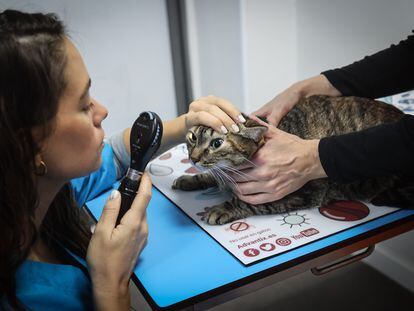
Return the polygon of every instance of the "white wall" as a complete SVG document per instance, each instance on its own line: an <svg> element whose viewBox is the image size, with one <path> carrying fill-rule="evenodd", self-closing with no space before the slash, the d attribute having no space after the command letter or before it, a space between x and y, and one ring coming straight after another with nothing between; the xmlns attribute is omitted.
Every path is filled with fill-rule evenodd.
<svg viewBox="0 0 414 311"><path fill-rule="evenodd" d="M278 93L282 91L297 80L297 58L298 52L296 14L296 1L276 0L245 0L242 9L244 13L242 35L245 39L244 53L246 54L244 63L246 78L246 85L244 86L246 91L245 108L247 114L251 112L273 98Z"/></svg>
<svg viewBox="0 0 414 311"><path fill-rule="evenodd" d="M240 2L237 0L211 0L207 1L203 0L189 0L187 3L187 17L189 21L190 61L192 80L193 78L193 93L195 98L211 94L218 95L228 99L238 106L243 108L245 99L243 91L244 86L242 44L241 31L241 17Z"/></svg>
<svg viewBox="0 0 414 311"><path fill-rule="evenodd" d="M71 36L83 56L92 80L91 94L109 109L109 115L103 125L107 135L130 126L141 111L148 110L156 111L163 119L169 119L176 116L176 103L171 58L166 7L164 0L125 0L121 1L99 0L83 0L60 1L53 0L21 1L2 0L0 4L0 9L13 8L28 11L55 12L64 20Z"/></svg>
<svg viewBox="0 0 414 311"><path fill-rule="evenodd" d="M414 27L414 21L412 17L414 10L414 0L349 0L345 1L341 0L296 0L298 48L297 69L298 79L303 79L319 73L324 70L346 65L385 48L406 38Z"/></svg>
<svg viewBox="0 0 414 311"><path fill-rule="evenodd" d="M189 54L200 54L192 59L192 75L196 82L197 94L204 95L211 93L228 98L246 112L251 112L265 103L294 82L318 74L324 70L348 64L406 38L414 27L414 0L291 0L261 0L217 1L188 0L192 43ZM414 292L414 248L410 246L414 240L414 232L410 232L377 245L376 251L365 261L380 271ZM220 69L226 73L220 76ZM237 77L243 75L242 81ZM227 44L232 43L231 49ZM231 79L232 74L236 80Z"/></svg>

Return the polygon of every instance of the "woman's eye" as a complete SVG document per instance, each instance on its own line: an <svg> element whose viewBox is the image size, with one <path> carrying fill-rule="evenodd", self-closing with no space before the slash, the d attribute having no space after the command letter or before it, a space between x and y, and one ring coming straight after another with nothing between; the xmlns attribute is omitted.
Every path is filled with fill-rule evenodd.
<svg viewBox="0 0 414 311"><path fill-rule="evenodd" d="M217 149L218 148L222 145L223 141L223 139L219 138L212 140L210 144L210 145L213 149Z"/></svg>
<svg viewBox="0 0 414 311"><path fill-rule="evenodd" d="M90 101L88 104L83 107L83 110L87 112L87 111L91 110L91 109L93 105L92 101L91 103Z"/></svg>

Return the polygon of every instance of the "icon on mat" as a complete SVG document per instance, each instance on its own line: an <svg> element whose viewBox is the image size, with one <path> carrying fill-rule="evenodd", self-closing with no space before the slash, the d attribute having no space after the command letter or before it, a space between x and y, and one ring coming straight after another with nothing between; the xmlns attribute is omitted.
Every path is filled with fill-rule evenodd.
<svg viewBox="0 0 414 311"><path fill-rule="evenodd" d="M316 229L314 228L310 228L305 230L304 230L300 232L303 235L307 237L318 234L320 232Z"/></svg>
<svg viewBox="0 0 414 311"><path fill-rule="evenodd" d="M201 172L196 168L197 167L192 166L190 167L184 171L186 172L184 173L192 174L196 174Z"/></svg>
<svg viewBox="0 0 414 311"><path fill-rule="evenodd" d="M248 249L247 249L243 252L245 256L249 257L253 257L257 256L260 252L259 250L252 248Z"/></svg>
<svg viewBox="0 0 414 311"><path fill-rule="evenodd" d="M230 229L234 231L244 231L248 229L249 229L250 226L247 223L243 222L235 222L230 225Z"/></svg>
<svg viewBox="0 0 414 311"><path fill-rule="evenodd" d="M287 238L278 238L277 240L276 238L276 242L275 240L276 244L277 244L281 246L287 246L291 244L291 240Z"/></svg>
<svg viewBox="0 0 414 311"><path fill-rule="evenodd" d="M360 202L353 201L337 200L339 201L334 201L326 205L319 208L319 212L324 216L331 219L339 221L355 221L360 220L368 216L370 212L369 208L364 204Z"/></svg>
<svg viewBox="0 0 414 311"><path fill-rule="evenodd" d="M158 176L165 176L169 175L173 173L173 169L172 168L168 166L151 163L149 167L149 171L151 175Z"/></svg>
<svg viewBox="0 0 414 311"><path fill-rule="evenodd" d="M291 228L295 225L301 226L303 224L310 224L305 221L311 219L309 218L305 218L306 214L300 215L297 213L289 213L284 216L283 215L283 219L277 219L278 221L282 221L284 222L280 225L290 225L290 229Z"/></svg>
<svg viewBox="0 0 414 311"><path fill-rule="evenodd" d="M271 243L264 243L260 245L259 248L264 251L272 251L276 248L275 245L274 245Z"/></svg>
<svg viewBox="0 0 414 311"><path fill-rule="evenodd" d="M160 156L159 159L160 160L167 160L171 158L172 156L171 152L167 152L169 153L166 153Z"/></svg>

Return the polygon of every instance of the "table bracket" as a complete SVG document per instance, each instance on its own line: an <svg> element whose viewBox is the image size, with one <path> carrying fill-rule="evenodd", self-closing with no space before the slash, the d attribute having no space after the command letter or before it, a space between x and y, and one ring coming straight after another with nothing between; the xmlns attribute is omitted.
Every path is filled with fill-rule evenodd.
<svg viewBox="0 0 414 311"><path fill-rule="evenodd" d="M375 248L375 244L368 247L363 251L354 255L324 266L322 267L315 267L311 269L311 272L315 275L319 276L335 270L362 259L368 256L373 252Z"/></svg>

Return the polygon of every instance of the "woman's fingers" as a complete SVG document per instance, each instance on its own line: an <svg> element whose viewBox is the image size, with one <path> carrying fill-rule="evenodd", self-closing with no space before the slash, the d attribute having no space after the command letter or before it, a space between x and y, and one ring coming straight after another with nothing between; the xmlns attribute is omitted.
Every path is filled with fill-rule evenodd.
<svg viewBox="0 0 414 311"><path fill-rule="evenodd" d="M249 195L238 195L238 198L243 201L250 204L255 205L262 204L270 202L277 200L276 195L273 193L257 193L259 194Z"/></svg>
<svg viewBox="0 0 414 311"><path fill-rule="evenodd" d="M142 176L137 194L130 208L125 214L121 220L121 224L127 224L136 225L141 223L146 217L146 209L148 205L152 195L152 186L151 179L146 171Z"/></svg>
<svg viewBox="0 0 414 311"><path fill-rule="evenodd" d="M121 198L119 191L113 190L110 195L103 209L102 213L98 222L95 228L95 232L98 231L104 231L110 234L115 227L117 218L119 213Z"/></svg>
<svg viewBox="0 0 414 311"><path fill-rule="evenodd" d="M214 105L209 105L206 107L206 111L213 115L221 121L221 122L228 131L238 132L239 131L239 127L237 126L235 121L225 112L219 107Z"/></svg>
<svg viewBox="0 0 414 311"><path fill-rule="evenodd" d="M227 133L228 131L224 126L221 120L207 111L201 111L197 112L189 112L189 116L191 117L191 122L188 127L201 124L213 128L216 132Z"/></svg>
<svg viewBox="0 0 414 311"><path fill-rule="evenodd" d="M238 198L243 201L254 205L267 203L282 199L283 197L297 189L292 189L291 183L287 182L281 182L277 184L273 182L250 182L240 186L238 184L240 192L235 192Z"/></svg>
<svg viewBox="0 0 414 311"><path fill-rule="evenodd" d="M243 195L258 194L256 193L268 192L264 189L265 183L266 182L258 181L250 181L248 182L241 182L237 184L236 192L239 194Z"/></svg>
<svg viewBox="0 0 414 311"><path fill-rule="evenodd" d="M202 97L196 100L190 104L190 111L197 114L201 114L193 125L197 124L201 124L209 126L213 128L217 131L225 133L228 131L238 132L238 128L236 123L245 122L245 120L241 113L233 104L226 100L221 98L210 95L206 97ZM217 122L209 123L213 119L206 118L206 115L201 112L206 112L217 119L220 124L215 123Z"/></svg>
<svg viewBox="0 0 414 311"><path fill-rule="evenodd" d="M228 170L226 172L232 179L233 181L238 182L244 182L249 181L258 180L257 175L253 173L256 171L251 167L248 167L248 168L233 170L232 171Z"/></svg>
<svg viewBox="0 0 414 311"><path fill-rule="evenodd" d="M255 111L251 113L251 116L257 116L266 117L270 114L272 110L268 103L264 105Z"/></svg>
<svg viewBox="0 0 414 311"><path fill-rule="evenodd" d="M208 104L217 106L233 119L235 123L239 122L241 122L244 120L240 119L241 113L231 102L222 98L211 95L209 96L200 98L198 101L202 103L206 103Z"/></svg>

